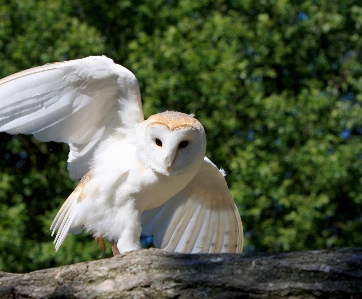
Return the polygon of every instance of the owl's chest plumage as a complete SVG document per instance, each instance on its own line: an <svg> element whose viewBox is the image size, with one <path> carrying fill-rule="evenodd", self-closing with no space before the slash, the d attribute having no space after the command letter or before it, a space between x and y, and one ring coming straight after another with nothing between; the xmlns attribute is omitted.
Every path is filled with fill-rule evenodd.
<svg viewBox="0 0 362 299"><path fill-rule="evenodd" d="M85 191L88 195L86 199L81 202L82 207L74 224L76 226L82 226L98 235L101 235L110 239L118 239L122 227L126 227L130 221L136 219L139 225L140 231L140 218L143 211L155 208L163 204L173 196L186 187L198 170L200 166L191 167L189 171L173 176L169 176L156 172L149 166L144 164L138 158L135 144L130 142L115 142L104 145L104 151L98 155L95 165L93 177ZM103 232L108 232L105 236Z"/></svg>
<svg viewBox="0 0 362 299"><path fill-rule="evenodd" d="M155 208L161 205L184 188L188 184L195 174L194 171L187 172L176 176L166 176L155 171L150 167L145 167L139 164L138 166L130 170L128 181L124 188L120 187L121 193L124 189L125 193L135 200L138 210L142 211Z"/></svg>

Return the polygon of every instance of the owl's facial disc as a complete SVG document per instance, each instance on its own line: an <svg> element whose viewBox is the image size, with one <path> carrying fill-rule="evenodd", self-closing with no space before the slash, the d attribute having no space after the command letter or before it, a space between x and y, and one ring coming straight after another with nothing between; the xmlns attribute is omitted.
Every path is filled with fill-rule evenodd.
<svg viewBox="0 0 362 299"><path fill-rule="evenodd" d="M174 171L174 162L177 155L180 154L182 155L184 150L183 149L187 148L189 145L189 141L185 139L177 143L177 140L171 144L164 145L161 139L157 138L155 138L154 143L160 148L163 167L164 168L163 170L159 170L159 172L160 172L166 175L173 175L177 174L177 171ZM157 169L154 170L158 171L158 170Z"/></svg>
<svg viewBox="0 0 362 299"><path fill-rule="evenodd" d="M191 116L185 114L174 112L165 112L151 117L140 126L142 133L141 150L143 154L139 155L140 160L154 171L167 176L172 176L179 175L193 169L199 169L204 158L206 150L206 139L204 130L201 124Z"/></svg>
<svg viewBox="0 0 362 299"><path fill-rule="evenodd" d="M146 143L151 145L147 150L148 163L154 171L161 173L168 176L178 175L186 171L191 167L194 162L204 156L202 138L203 132L187 127L181 126L175 130L171 131L161 124L153 124L148 126L146 130L147 131L146 138L151 138Z"/></svg>

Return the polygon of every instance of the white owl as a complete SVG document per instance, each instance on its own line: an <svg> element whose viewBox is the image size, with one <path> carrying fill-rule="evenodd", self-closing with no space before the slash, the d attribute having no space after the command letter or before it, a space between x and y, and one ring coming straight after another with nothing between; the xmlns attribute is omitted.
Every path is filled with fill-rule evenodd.
<svg viewBox="0 0 362 299"><path fill-rule="evenodd" d="M144 120L138 84L134 75L127 69L102 56L45 65L20 72L0 80L0 130L12 134L32 134L41 141L68 142L70 149L68 163L70 178L82 180L60 209L51 227L52 232L57 231L54 243L57 251L69 232L77 234L84 230L92 232L95 237L108 239L115 244L120 253L141 249L140 234L153 235L154 246L170 252L199 253L241 252L243 243L242 226L239 214L221 171L205 156L206 140L203 125L192 116L177 112L163 112Z"/></svg>

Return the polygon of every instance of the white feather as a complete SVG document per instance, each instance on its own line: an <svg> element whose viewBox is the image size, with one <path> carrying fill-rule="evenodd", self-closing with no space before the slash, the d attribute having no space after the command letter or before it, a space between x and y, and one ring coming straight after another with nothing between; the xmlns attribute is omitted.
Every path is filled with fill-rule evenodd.
<svg viewBox="0 0 362 299"><path fill-rule="evenodd" d="M57 251L68 233L74 219L76 217L79 206L77 203L77 200L80 192L73 192L68 198L57 215L52 224L50 228L52 231L52 237L57 229L56 236L54 240L55 246L56 251Z"/></svg>
<svg viewBox="0 0 362 299"><path fill-rule="evenodd" d="M92 57L60 63L49 64L24 71L0 80L0 92L1 96L0 111L0 131L5 131L11 134L32 134L41 141L51 141L64 142L70 144L70 152L68 162L68 169L72 178L79 179L90 170L90 160L98 144L109 137L116 129L127 128L133 130L143 121L143 115L138 84L136 78L130 71L119 65L113 63L111 59L103 57Z"/></svg>
<svg viewBox="0 0 362 299"><path fill-rule="evenodd" d="M160 207L150 210L145 211L142 216L142 222L143 232L147 235L153 235L155 246L171 252L175 251L187 253L207 252L211 253L224 252L242 252L242 226L239 214L228 188L222 173L217 168L209 159L205 158L202 166L200 170L186 188L174 196Z"/></svg>

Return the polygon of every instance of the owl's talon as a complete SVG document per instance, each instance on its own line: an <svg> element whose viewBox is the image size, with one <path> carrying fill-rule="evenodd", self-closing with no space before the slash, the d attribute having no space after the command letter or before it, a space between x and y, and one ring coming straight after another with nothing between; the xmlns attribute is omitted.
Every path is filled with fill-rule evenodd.
<svg viewBox="0 0 362 299"><path fill-rule="evenodd" d="M112 248L112 252L114 256L119 255L120 255L120 253L115 242L112 240L111 243Z"/></svg>
<svg viewBox="0 0 362 299"><path fill-rule="evenodd" d="M102 258L104 256L106 249L106 247L105 242L103 237L98 237L96 238L95 239L95 240L98 244L101 251L101 255L97 258Z"/></svg>

